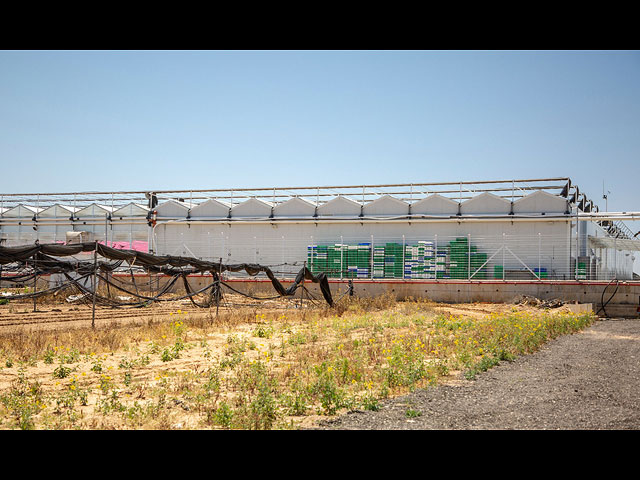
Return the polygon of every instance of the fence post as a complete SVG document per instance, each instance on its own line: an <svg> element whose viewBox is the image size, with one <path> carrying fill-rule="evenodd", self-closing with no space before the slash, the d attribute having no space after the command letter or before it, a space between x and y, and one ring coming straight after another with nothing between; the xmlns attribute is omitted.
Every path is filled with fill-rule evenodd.
<svg viewBox="0 0 640 480"><path fill-rule="evenodd" d="M95 327L95 309L97 290L96 271L97 273L97 240L94 246L94 265L92 279L93 298L92 303L92 329L96 328Z"/></svg>
<svg viewBox="0 0 640 480"><path fill-rule="evenodd" d="M541 234L539 231L538 236L538 279L541 280Z"/></svg>
<svg viewBox="0 0 640 480"><path fill-rule="evenodd" d="M402 238L403 238L402 255L402 278L404 281L405 277L405 235L403 235Z"/></svg>
<svg viewBox="0 0 640 480"><path fill-rule="evenodd" d="M579 229L579 223L576 215L576 249L574 267L574 280L578 281L578 265L579 251L578 247L579 247L578 243L579 235L578 231Z"/></svg>
<svg viewBox="0 0 640 480"><path fill-rule="evenodd" d="M370 279L373 280L374 262L374 239L372 234L371 236L371 246L370 265Z"/></svg>
<svg viewBox="0 0 640 480"><path fill-rule="evenodd" d="M341 254L340 259L340 280L343 280L343 255L344 249L343 240L343 236L340 236L340 250Z"/></svg>
<svg viewBox="0 0 640 480"><path fill-rule="evenodd" d="M33 301L33 312L37 312L37 258L37 252L34 256L34 265L33 263L34 271L34 275L33 294L34 294Z"/></svg>
<svg viewBox="0 0 640 480"><path fill-rule="evenodd" d="M302 283L301 287L300 304L300 308L304 307L303 306L304 292L304 288L306 269L306 261L304 261L303 272Z"/></svg>
<svg viewBox="0 0 640 480"><path fill-rule="evenodd" d="M470 281L471 275L471 236L469 232L468 237L468 281Z"/></svg>
<svg viewBox="0 0 640 480"><path fill-rule="evenodd" d="M434 276L437 281L438 277L438 236L436 233L434 236L434 266L435 270L434 272Z"/></svg>
<svg viewBox="0 0 640 480"><path fill-rule="evenodd" d="M506 239L506 235L503 231L502 259L502 278L503 282L505 279L505 269L506 271L505 264L505 257Z"/></svg>
<svg viewBox="0 0 640 480"><path fill-rule="evenodd" d="M219 267L218 272L218 284L216 290L216 321L218 318L219 306L221 294L221 287L222 265L222 257L220 257Z"/></svg>
<svg viewBox="0 0 640 480"><path fill-rule="evenodd" d="M311 263L310 264L310 271L312 271L312 273L315 273L314 268L314 253L313 255L314 250L313 248L314 246L313 237L311 234L310 239L310 244L308 248L307 249L307 256ZM325 272L329 277L330 273L330 268L328 265ZM317 262L315 264L317 267Z"/></svg>

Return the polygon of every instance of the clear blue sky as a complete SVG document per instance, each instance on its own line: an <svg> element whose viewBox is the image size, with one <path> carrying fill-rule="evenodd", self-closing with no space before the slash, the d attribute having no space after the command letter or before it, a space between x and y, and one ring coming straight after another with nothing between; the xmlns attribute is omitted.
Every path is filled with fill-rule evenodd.
<svg viewBox="0 0 640 480"><path fill-rule="evenodd" d="M188 189L446 181L568 176L604 209L602 183L610 191L609 210L640 210L640 52L634 51L84 51L0 51L0 191L7 193L100 190Z"/></svg>

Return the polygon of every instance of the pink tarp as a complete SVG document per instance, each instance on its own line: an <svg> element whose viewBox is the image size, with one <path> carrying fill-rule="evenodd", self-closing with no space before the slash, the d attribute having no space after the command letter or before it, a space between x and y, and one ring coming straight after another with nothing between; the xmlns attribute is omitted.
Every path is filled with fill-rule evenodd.
<svg viewBox="0 0 640 480"><path fill-rule="evenodd" d="M100 241L97 243L113 248L117 249L132 250L143 252L148 252L148 242L143 241L123 242L108 242Z"/></svg>

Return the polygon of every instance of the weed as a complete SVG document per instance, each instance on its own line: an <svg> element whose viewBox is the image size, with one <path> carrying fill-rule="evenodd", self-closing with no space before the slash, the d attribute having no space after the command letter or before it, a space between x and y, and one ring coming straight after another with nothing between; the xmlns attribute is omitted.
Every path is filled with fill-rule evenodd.
<svg viewBox="0 0 640 480"><path fill-rule="evenodd" d="M70 367L67 367L63 365L60 365L59 367L54 370L53 374L54 378L60 378L60 379L68 377L72 370Z"/></svg>
<svg viewBox="0 0 640 480"><path fill-rule="evenodd" d="M422 412L421 412L410 407L405 411L405 417L408 418L416 418L422 415Z"/></svg>
<svg viewBox="0 0 640 480"><path fill-rule="evenodd" d="M234 416L233 411L229 405L224 401L220 406L209 413L209 417L208 419L209 423L213 423L212 422L225 428L231 428Z"/></svg>

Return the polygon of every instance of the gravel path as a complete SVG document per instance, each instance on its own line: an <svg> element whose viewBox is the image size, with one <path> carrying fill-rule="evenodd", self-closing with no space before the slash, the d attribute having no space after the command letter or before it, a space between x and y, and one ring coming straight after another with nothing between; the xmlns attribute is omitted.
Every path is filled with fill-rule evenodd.
<svg viewBox="0 0 640 480"><path fill-rule="evenodd" d="M565 430L596 429L627 430L640 429L640 319L601 319L583 332L558 338L548 343L538 353L519 357L514 362L503 362L471 381L461 378L453 384L435 387L383 402L380 411L356 411L323 423L319 429L397 430L462 429L558 429ZM419 416L409 417L407 411L421 412Z"/></svg>

